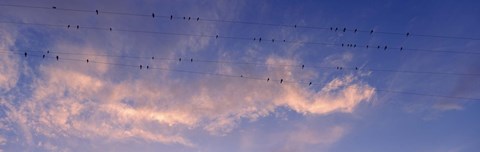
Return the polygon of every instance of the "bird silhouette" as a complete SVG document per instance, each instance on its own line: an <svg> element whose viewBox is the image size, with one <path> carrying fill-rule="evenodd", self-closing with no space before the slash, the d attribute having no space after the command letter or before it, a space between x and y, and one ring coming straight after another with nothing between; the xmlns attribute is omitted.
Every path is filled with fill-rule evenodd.
<svg viewBox="0 0 480 152"><path fill-rule="evenodd" d="M170 18L170 20L173 20L173 15L171 15Z"/></svg>
<svg viewBox="0 0 480 152"><path fill-rule="evenodd" d="M190 18L192 17L188 17L188 20L192 19Z"/></svg>
<svg viewBox="0 0 480 152"><path fill-rule="evenodd" d="M70 28L70 25L67 25L67 28Z"/></svg>
<svg viewBox="0 0 480 152"><path fill-rule="evenodd" d="M77 25L76 28L79 29L79 25Z"/></svg>
<svg viewBox="0 0 480 152"><path fill-rule="evenodd" d="M280 83L283 83L283 79L282 80L281 78Z"/></svg>
<svg viewBox="0 0 480 152"><path fill-rule="evenodd" d="M269 80L271 79L267 78L267 82L269 82Z"/></svg>
<svg viewBox="0 0 480 152"><path fill-rule="evenodd" d="M142 69L142 65L140 65L139 68Z"/></svg>
<svg viewBox="0 0 480 152"><path fill-rule="evenodd" d="M358 67L355 67L355 70L358 70Z"/></svg>
<svg viewBox="0 0 480 152"><path fill-rule="evenodd" d="M309 86L313 85L312 84L312 82L309 82Z"/></svg>
<svg viewBox="0 0 480 152"><path fill-rule="evenodd" d="M97 16L99 13L99 11L97 9L96 12Z"/></svg>
<svg viewBox="0 0 480 152"><path fill-rule="evenodd" d="M354 32L355 34L357 31L357 29L355 29Z"/></svg>
<svg viewBox="0 0 480 152"><path fill-rule="evenodd" d="M151 59L154 60L154 56L152 56Z"/></svg>
<svg viewBox="0 0 480 152"><path fill-rule="evenodd" d="M86 62L89 63L89 59L87 59Z"/></svg>
<svg viewBox="0 0 480 152"><path fill-rule="evenodd" d="M181 58L179 58L179 62L181 62Z"/></svg>
<svg viewBox="0 0 480 152"><path fill-rule="evenodd" d="M370 34L373 34L374 31L372 30L371 29Z"/></svg>
<svg viewBox="0 0 480 152"><path fill-rule="evenodd" d="M56 9L58 8L54 6L51 8Z"/></svg>
<svg viewBox="0 0 480 152"><path fill-rule="evenodd" d="M58 61L59 60L59 56L56 56L56 60Z"/></svg>
<svg viewBox="0 0 480 152"><path fill-rule="evenodd" d="M400 47L400 51L404 50L403 49L403 47Z"/></svg>
<svg viewBox="0 0 480 152"><path fill-rule="evenodd" d="M366 48L369 48L369 45L366 45Z"/></svg>
<svg viewBox="0 0 480 152"><path fill-rule="evenodd" d="M110 31L112 31L112 28L109 28Z"/></svg>
<svg viewBox="0 0 480 152"><path fill-rule="evenodd" d="M42 58L45 58L45 55L43 55Z"/></svg>
<svg viewBox="0 0 480 152"><path fill-rule="evenodd" d="M408 31L406 34L407 38L410 34Z"/></svg>
<svg viewBox="0 0 480 152"><path fill-rule="evenodd" d="M193 58L191 58L191 62L193 62Z"/></svg>
<svg viewBox="0 0 480 152"><path fill-rule="evenodd" d="M47 54L49 54L49 50L48 49Z"/></svg>
<svg viewBox="0 0 480 152"><path fill-rule="evenodd" d="M218 37L220 36L216 35L216 39L218 39Z"/></svg>
<svg viewBox="0 0 480 152"><path fill-rule="evenodd" d="M259 42L261 42L261 40L263 39L259 38Z"/></svg>
<svg viewBox="0 0 480 152"><path fill-rule="evenodd" d="M27 52L26 53L25 51L24 56L27 57Z"/></svg>
<svg viewBox="0 0 480 152"><path fill-rule="evenodd" d="M294 28L297 28L297 25L294 25Z"/></svg>
<svg viewBox="0 0 480 152"><path fill-rule="evenodd" d="M330 30L333 31L333 27L330 27Z"/></svg>
<svg viewBox="0 0 480 152"><path fill-rule="evenodd" d="M147 69L149 69L149 66L147 64Z"/></svg>
<svg viewBox="0 0 480 152"><path fill-rule="evenodd" d="M304 65L302 65L302 69L304 69Z"/></svg>
<svg viewBox="0 0 480 152"><path fill-rule="evenodd" d="M274 39L272 39L272 42L274 42Z"/></svg>
<svg viewBox="0 0 480 152"><path fill-rule="evenodd" d="M387 46L385 46L384 49L385 51L387 48Z"/></svg>
<svg viewBox="0 0 480 152"><path fill-rule="evenodd" d="M197 17L197 21L199 21L199 17Z"/></svg>
<svg viewBox="0 0 480 152"><path fill-rule="evenodd" d="M344 47L344 44L342 42L341 46Z"/></svg>
<svg viewBox="0 0 480 152"><path fill-rule="evenodd" d="M152 14L152 18L155 18L155 14L153 12Z"/></svg>
<svg viewBox="0 0 480 152"><path fill-rule="evenodd" d="M344 28L343 31L344 33L346 30L346 28Z"/></svg>

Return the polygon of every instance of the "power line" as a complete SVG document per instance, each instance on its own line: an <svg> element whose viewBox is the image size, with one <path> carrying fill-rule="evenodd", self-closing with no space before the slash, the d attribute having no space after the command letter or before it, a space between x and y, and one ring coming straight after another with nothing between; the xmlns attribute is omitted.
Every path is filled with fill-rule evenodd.
<svg viewBox="0 0 480 152"><path fill-rule="evenodd" d="M366 68L360 67L327 66L315 66L307 63L303 64L271 64L259 62L240 62L225 60L208 60L195 58L168 58L152 56L147 57L145 56L132 56L120 55L104 54L82 53L78 53L55 51L42 51L20 50L13 50L11 51L24 52L37 52L45 54L59 54L63 55L84 56L91 56L113 58L123 58L140 59L147 60L162 61L179 62L191 59L192 61L201 63L221 64L242 65L249 65L282 68L292 67L299 70L308 69L314 69L339 70L341 71L344 70L356 71L373 72L403 73L412 74L442 75L459 76L479 77L480 74L468 73L459 73L445 72L423 71L397 70L387 69ZM10 52L8 51L0 51L1 52Z"/></svg>
<svg viewBox="0 0 480 152"><path fill-rule="evenodd" d="M419 52L428 53L442 53L455 54L476 55L480 55L480 52L459 51L441 50L423 49L411 48L407 48L402 46L398 47L390 47L387 45L355 44L349 43L337 43L315 42L307 42L291 40L268 38L256 37L242 37L215 35L196 34L178 33L171 32L149 31L143 30L121 29L115 28L109 27L109 28L89 26L83 26L70 24L66 25L54 24L32 23L22 22L0 21L0 23L21 25L40 26L50 27L57 28L65 28L70 29L70 28L94 30L102 31L119 32L136 33L153 34L175 36L179 36L194 37L205 38L226 39L239 40L250 41L254 41L260 43L278 43L297 44L314 45L331 46L349 48L353 49L358 48L363 48L371 51L375 50L380 51L388 51L395 50L399 52L404 52L421 53Z"/></svg>
<svg viewBox="0 0 480 152"><path fill-rule="evenodd" d="M50 7L40 6L25 5L11 4L0 4L0 6L7 7L25 8L38 9L43 9L63 11L76 12L97 14L97 15L101 14L116 15L127 16L142 17L163 18L172 20L175 19L193 20L205 22L228 23L236 24L251 25L256 25L276 27L289 28L298 28L318 30L328 30L336 32L347 32L347 31L355 33L365 33L374 34L393 35L407 37L416 37L439 38L447 39L470 40L480 40L480 38L469 37L459 36L437 35L433 34L426 34L407 32L391 32L371 30L365 30L353 28L348 28L331 27L311 26L292 24L265 23L261 22L244 21L236 20L218 19L214 19L195 17L188 17L184 16L182 17L170 15L159 15L154 13L150 14L142 14L123 12L119 12L99 10L78 9L64 8L54 6Z"/></svg>
<svg viewBox="0 0 480 152"><path fill-rule="evenodd" d="M296 84L312 86L323 86L328 83L318 83L299 81L290 81L282 78L278 79L267 77L268 78L262 77L255 77L244 75L236 75L219 73L215 73L196 71L185 70L165 68L153 67L149 65L132 65L126 64L105 62L90 60L86 59L86 60L71 58L67 58L56 56L55 57L49 56L29 55L25 54L26 58L30 57L34 57L46 59L53 59L59 61L64 61L81 62L89 64L89 63L110 65L122 67L135 68L142 70L144 69L149 70L154 70L167 71L179 73L193 74L198 75L203 75L221 77L234 78L267 82L279 82L282 84ZM455 99L476 101L480 101L480 99L476 98L465 97L451 96L439 95L422 93L402 91L389 90L385 89L379 89L375 88L375 90L382 92L390 93L411 95L433 97L444 98ZM5 54L5 52L0 52L0 54ZM23 55L20 53L13 53L16 54Z"/></svg>

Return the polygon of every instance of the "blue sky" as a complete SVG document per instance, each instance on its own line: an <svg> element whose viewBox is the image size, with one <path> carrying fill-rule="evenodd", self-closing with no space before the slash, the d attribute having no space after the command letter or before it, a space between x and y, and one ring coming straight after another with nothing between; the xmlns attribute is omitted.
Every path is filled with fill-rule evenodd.
<svg viewBox="0 0 480 152"><path fill-rule="evenodd" d="M480 8L478 1L418 1L414 0L394 1L154 1L98 1L6 0L0 3L0 150L5 151L253 151L348 151L373 152L388 151L471 152L480 150L480 100L480 42ZM289 27L207 21L208 19L241 21L285 25ZM465 37L474 39L423 37L419 35L431 35ZM340 28L338 32L304 27L327 27ZM51 9L5 6L1 4L43 7ZM388 50L368 48L364 46L388 46ZM408 37L402 34L382 34L378 32L411 33ZM358 45L358 47L340 47L341 43ZM107 12L119 12L142 15L120 15ZM87 10L92 12L72 11L63 9ZM309 42L333 44L337 45L318 45ZM376 32L352 32L356 29ZM477 100L459 99L454 97L472 98ZM252 39L250 40L233 39L227 37ZM379 70L392 70L398 72L383 72ZM429 51L416 51L411 49L423 49ZM180 18L193 17L190 21ZM28 23L23 25L7 22ZM257 63L253 64L231 64L236 63ZM160 33L187 34L176 35Z"/></svg>

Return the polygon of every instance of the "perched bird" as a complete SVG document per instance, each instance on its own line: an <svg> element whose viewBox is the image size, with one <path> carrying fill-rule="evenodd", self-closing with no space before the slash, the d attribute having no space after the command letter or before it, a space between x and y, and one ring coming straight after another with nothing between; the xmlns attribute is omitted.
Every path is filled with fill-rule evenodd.
<svg viewBox="0 0 480 152"><path fill-rule="evenodd" d="M24 56L27 57L27 52L26 53L25 51Z"/></svg>
<svg viewBox="0 0 480 152"><path fill-rule="evenodd" d="M337 28L339 27L335 28L335 32L339 29Z"/></svg>
<svg viewBox="0 0 480 152"><path fill-rule="evenodd" d="M149 69L149 66L147 64L147 69Z"/></svg>
<svg viewBox="0 0 480 152"><path fill-rule="evenodd" d="M344 28L343 31L344 33L346 30L346 28Z"/></svg>
<svg viewBox="0 0 480 152"><path fill-rule="evenodd" d="M45 58L45 55L43 55L42 58Z"/></svg>
<svg viewBox="0 0 480 152"><path fill-rule="evenodd" d="M370 34L373 34L374 31L372 30L371 29Z"/></svg>
<svg viewBox="0 0 480 152"><path fill-rule="evenodd" d="M109 28L110 31L112 31L112 28Z"/></svg>
<svg viewBox="0 0 480 152"><path fill-rule="evenodd" d="M377 46L377 49L381 48L379 47L381 46Z"/></svg>
<svg viewBox="0 0 480 152"><path fill-rule="evenodd" d="M152 56L151 59L154 60L154 56Z"/></svg>
<svg viewBox="0 0 480 152"><path fill-rule="evenodd" d="M184 21L186 18L187 17L183 17Z"/></svg>
<svg viewBox="0 0 480 152"><path fill-rule="evenodd" d="M385 46L384 49L385 51L387 48L387 46Z"/></svg>
<svg viewBox="0 0 480 152"><path fill-rule="evenodd" d="M54 9L56 9L56 6L51 7Z"/></svg>
<svg viewBox="0 0 480 152"><path fill-rule="evenodd" d="M274 42L274 39L272 39L272 42Z"/></svg>
<svg viewBox="0 0 480 152"><path fill-rule="evenodd" d="M97 16L99 13L99 11L97 9L96 12Z"/></svg>
<svg viewBox="0 0 480 152"><path fill-rule="evenodd" d="M263 39L259 38L259 42L261 42L261 40Z"/></svg>
<svg viewBox="0 0 480 152"><path fill-rule="evenodd" d="M181 58L179 58L179 62L181 62Z"/></svg>
<svg viewBox="0 0 480 152"><path fill-rule="evenodd" d="M70 28L70 25L67 25L67 28Z"/></svg>
<svg viewBox="0 0 480 152"><path fill-rule="evenodd" d="M56 60L58 61L59 60L59 56L56 56Z"/></svg>
<svg viewBox="0 0 480 152"><path fill-rule="evenodd" d="M294 25L294 28L298 27L296 26L298 25Z"/></svg>
<svg viewBox="0 0 480 152"><path fill-rule="evenodd" d="M48 49L47 54L49 54L49 50Z"/></svg>
<svg viewBox="0 0 480 152"><path fill-rule="evenodd" d="M403 47L400 47L400 51L404 50L403 49Z"/></svg>
<svg viewBox="0 0 480 152"><path fill-rule="evenodd" d="M333 31L333 27L330 27L330 30Z"/></svg>
<svg viewBox="0 0 480 152"><path fill-rule="evenodd" d="M283 79L282 80L281 78L280 83L283 83Z"/></svg>
<svg viewBox="0 0 480 152"><path fill-rule="evenodd" d="M302 65L302 69L304 69L304 65Z"/></svg>
<svg viewBox="0 0 480 152"><path fill-rule="evenodd" d="M220 36L216 35L216 39L218 39L218 37Z"/></svg>
<svg viewBox="0 0 480 152"><path fill-rule="evenodd" d="M171 15L170 18L170 20L173 20L173 15Z"/></svg>
<svg viewBox="0 0 480 152"><path fill-rule="evenodd" d="M139 68L142 69L142 65L140 65Z"/></svg>
<svg viewBox="0 0 480 152"><path fill-rule="evenodd" d="M354 32L355 34L357 31L357 29L355 29Z"/></svg>
<svg viewBox="0 0 480 152"><path fill-rule="evenodd" d="M89 59L87 59L86 62L89 63Z"/></svg>
<svg viewBox="0 0 480 152"><path fill-rule="evenodd" d="M344 44L342 42L341 46L344 47Z"/></svg>
<svg viewBox="0 0 480 152"><path fill-rule="evenodd" d="M152 14L152 18L155 18L155 14L153 12Z"/></svg>
<svg viewBox="0 0 480 152"><path fill-rule="evenodd" d="M197 21L199 21L199 17L197 17Z"/></svg>
<svg viewBox="0 0 480 152"><path fill-rule="evenodd" d="M355 43L353 47L354 47L355 49L356 45Z"/></svg>
<svg viewBox="0 0 480 152"><path fill-rule="evenodd" d="M76 28L79 29L79 25L77 25Z"/></svg>
<svg viewBox="0 0 480 152"><path fill-rule="evenodd" d="M254 36L253 40L255 41L256 39Z"/></svg>
<svg viewBox="0 0 480 152"><path fill-rule="evenodd" d="M313 85L312 84L312 82L309 82L309 86Z"/></svg>
<svg viewBox="0 0 480 152"><path fill-rule="evenodd" d="M191 62L193 62L193 58L191 58Z"/></svg>
<svg viewBox="0 0 480 152"><path fill-rule="evenodd" d="M283 40L283 42L286 42L286 40Z"/></svg>
<svg viewBox="0 0 480 152"><path fill-rule="evenodd" d="M240 76L243 78L243 75Z"/></svg>
<svg viewBox="0 0 480 152"><path fill-rule="evenodd" d="M366 45L366 48L369 48L369 45Z"/></svg>
<svg viewBox="0 0 480 152"><path fill-rule="evenodd" d="M358 67L355 67L355 70L358 70Z"/></svg>
<svg viewBox="0 0 480 152"><path fill-rule="evenodd" d="M269 80L271 79L267 78L267 82L269 82Z"/></svg>
<svg viewBox="0 0 480 152"><path fill-rule="evenodd" d="M408 31L406 34L407 38L410 34Z"/></svg>

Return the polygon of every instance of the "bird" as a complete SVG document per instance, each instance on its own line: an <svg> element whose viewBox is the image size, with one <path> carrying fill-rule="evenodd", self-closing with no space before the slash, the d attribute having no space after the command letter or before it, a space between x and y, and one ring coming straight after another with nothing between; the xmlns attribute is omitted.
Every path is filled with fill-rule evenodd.
<svg viewBox="0 0 480 152"><path fill-rule="evenodd" d="M337 28L339 27L335 28L335 32L339 29Z"/></svg>
<svg viewBox="0 0 480 152"><path fill-rule="evenodd" d="M67 28L70 28L70 25L67 25Z"/></svg>
<svg viewBox="0 0 480 152"><path fill-rule="evenodd" d="M343 31L344 33L346 30L346 28L344 28Z"/></svg>
<svg viewBox="0 0 480 152"><path fill-rule="evenodd" d="M406 34L407 38L410 34L408 31Z"/></svg>
<svg viewBox="0 0 480 152"><path fill-rule="evenodd" d="M379 47L381 46L377 46L377 49L381 48Z"/></svg>
<svg viewBox="0 0 480 152"><path fill-rule="evenodd" d="M199 17L197 17L197 21L199 21Z"/></svg>
<svg viewBox="0 0 480 152"><path fill-rule="evenodd" d="M343 47L344 45L342 42L341 46Z"/></svg>
<svg viewBox="0 0 480 152"><path fill-rule="evenodd" d="M173 15L171 15L170 18L170 20L173 20Z"/></svg>
<svg viewBox="0 0 480 152"><path fill-rule="evenodd" d="M302 69L304 69L304 65L302 65Z"/></svg>
<svg viewBox="0 0 480 152"><path fill-rule="evenodd" d="M404 50L403 49L403 47L400 47L400 51Z"/></svg>
<svg viewBox="0 0 480 152"><path fill-rule="evenodd" d="M356 45L355 43L353 47L354 47L355 49Z"/></svg>
<svg viewBox="0 0 480 152"><path fill-rule="evenodd" d="M192 19L190 18L192 17L188 17L188 20Z"/></svg>
<svg viewBox="0 0 480 152"><path fill-rule="evenodd" d="M333 31L333 27L330 27L330 30Z"/></svg>
<svg viewBox="0 0 480 152"><path fill-rule="evenodd" d="M151 59L154 60L154 56L152 56Z"/></svg>
<svg viewBox="0 0 480 152"><path fill-rule="evenodd" d="M59 60L59 56L56 56L56 60L58 61Z"/></svg>
<svg viewBox="0 0 480 152"><path fill-rule="evenodd" d="M184 21L186 18L187 17L183 17Z"/></svg>
<svg viewBox="0 0 480 152"><path fill-rule="evenodd" d="M47 54L49 54L49 50L48 49Z"/></svg>
<svg viewBox="0 0 480 152"><path fill-rule="evenodd" d="M218 39L218 37L220 36L216 35L216 39Z"/></svg>
<svg viewBox="0 0 480 152"><path fill-rule="evenodd" d="M179 62L181 62L181 58L179 58Z"/></svg>
<svg viewBox="0 0 480 152"><path fill-rule="evenodd" d="M89 63L89 59L87 59L86 62Z"/></svg>
<svg viewBox="0 0 480 152"><path fill-rule="evenodd" d="M45 58L45 55L43 55L42 58Z"/></svg>
<svg viewBox="0 0 480 152"><path fill-rule="evenodd" d="M261 38L259 38L259 42L261 42Z"/></svg>
<svg viewBox="0 0 480 152"><path fill-rule="evenodd" d="M97 9L96 12L97 16L99 13L99 11Z"/></svg>
<svg viewBox="0 0 480 152"><path fill-rule="evenodd" d="M309 86L313 85L312 84L312 82L309 82Z"/></svg>
<svg viewBox="0 0 480 152"><path fill-rule="evenodd" d="M281 78L280 83L283 83L283 79L282 80Z"/></svg>
<svg viewBox="0 0 480 152"><path fill-rule="evenodd" d="M56 6L51 7L54 9L56 9Z"/></svg>
<svg viewBox="0 0 480 152"><path fill-rule="evenodd" d="M76 28L79 29L79 25L77 25Z"/></svg>
<svg viewBox="0 0 480 152"><path fill-rule="evenodd" d="M112 28L111 28L108 30L112 31Z"/></svg>
<svg viewBox="0 0 480 152"><path fill-rule="evenodd" d="M254 36L253 40L255 41L256 39Z"/></svg>
<svg viewBox="0 0 480 152"><path fill-rule="evenodd" d="M370 34L373 34L374 31L372 30L371 29Z"/></svg>
<svg viewBox="0 0 480 152"><path fill-rule="evenodd" d="M193 58L191 58L191 62L193 62Z"/></svg>
<svg viewBox="0 0 480 152"><path fill-rule="evenodd" d="M147 69L149 69L149 66L147 64Z"/></svg>
<svg viewBox="0 0 480 152"><path fill-rule="evenodd" d="M283 40L283 42L286 42L286 40Z"/></svg>
<svg viewBox="0 0 480 152"><path fill-rule="evenodd" d="M272 39L272 42L274 42L274 39Z"/></svg>
<svg viewBox="0 0 480 152"><path fill-rule="evenodd" d="M239 76L243 78L243 75Z"/></svg>
<svg viewBox="0 0 480 152"><path fill-rule="evenodd" d="M358 67L355 67L355 70L358 70Z"/></svg>
<svg viewBox="0 0 480 152"><path fill-rule="evenodd" d="M152 18L155 18L155 14L153 12L152 14Z"/></svg>
<svg viewBox="0 0 480 152"><path fill-rule="evenodd" d="M24 56L27 57L27 52L26 53L25 51Z"/></svg>
<svg viewBox="0 0 480 152"><path fill-rule="evenodd" d="M384 49L385 51L387 48L387 46L385 46Z"/></svg>
<svg viewBox="0 0 480 152"><path fill-rule="evenodd" d="M294 25L294 28L298 27L296 26L298 25Z"/></svg>
<svg viewBox="0 0 480 152"><path fill-rule="evenodd" d="M269 82L269 80L271 79L267 78L267 82Z"/></svg>
<svg viewBox="0 0 480 152"><path fill-rule="evenodd" d="M354 32L355 34L357 31L357 29L355 29Z"/></svg>
<svg viewBox="0 0 480 152"><path fill-rule="evenodd" d="M142 65L140 65L139 68L142 69Z"/></svg>

